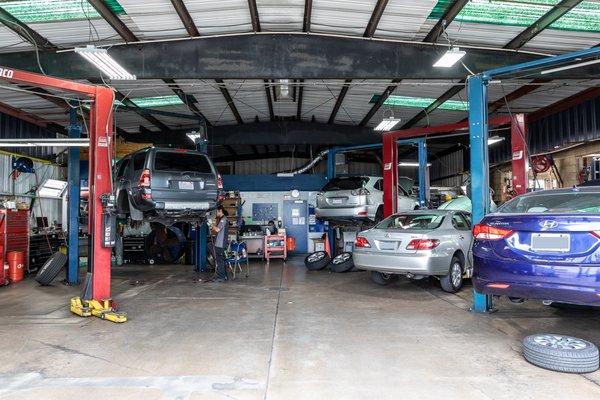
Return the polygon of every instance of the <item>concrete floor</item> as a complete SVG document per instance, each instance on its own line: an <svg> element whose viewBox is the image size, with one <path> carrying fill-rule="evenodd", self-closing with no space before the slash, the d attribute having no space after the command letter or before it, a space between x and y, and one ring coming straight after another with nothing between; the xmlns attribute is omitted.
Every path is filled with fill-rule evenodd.
<svg viewBox="0 0 600 400"><path fill-rule="evenodd" d="M532 302L521 305L499 302L500 312L490 315L469 314L470 287L458 295L443 294L434 283L401 281L389 287L379 287L371 283L367 272L332 274L325 271L306 272L301 259L290 259L285 266L274 260L269 267L257 262L251 266L251 276L224 284L194 282L190 266L124 266L114 270L113 289L115 297L131 319L123 326L93 318L83 319L70 314L67 305L70 296L79 294L79 289L64 286L38 287L32 279L0 289L0 399L120 400L133 399L437 399L600 399L600 372L580 376L556 373L530 366L521 356L520 340L529 333L548 332L571 334L600 344L600 311L564 312Z"/></svg>

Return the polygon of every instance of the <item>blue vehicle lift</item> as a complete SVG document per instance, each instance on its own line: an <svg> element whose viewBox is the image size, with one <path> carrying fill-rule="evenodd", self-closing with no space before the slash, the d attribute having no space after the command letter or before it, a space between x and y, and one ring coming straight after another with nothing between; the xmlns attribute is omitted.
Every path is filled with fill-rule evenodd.
<svg viewBox="0 0 600 400"><path fill-rule="evenodd" d="M70 147L68 151L68 254L67 282L71 285L77 285L79 282L78 272L79 268L79 222L80 200L80 151L79 147ZM77 102L72 102L70 110L70 124L68 130L69 134L69 138L81 138L81 129L77 117Z"/></svg>
<svg viewBox="0 0 600 400"><path fill-rule="evenodd" d="M427 194L429 187L427 168L428 161L427 156L426 138L422 138L408 139L397 140L397 145L416 145L418 148L418 159L419 165L418 169L419 185L419 205L426 208L428 204L428 198ZM344 147L334 147L329 150L327 161L327 180L333 179L336 175L336 166L335 159L337 154L361 150L378 149L383 147L383 143L378 143L374 144L360 145ZM328 231L329 243L333 253L335 248L333 229L331 226Z"/></svg>
<svg viewBox="0 0 600 400"><path fill-rule="evenodd" d="M515 65L490 70L469 77L467 81L468 87L469 113L470 143L472 210L473 224L480 222L489 211L490 204L489 193L489 169L488 146L488 85L494 79L524 74L531 79L533 71L565 65L574 61L579 61L585 58L600 56L600 47L584 50ZM493 310L492 296L482 294L474 291L472 310L476 312L488 312Z"/></svg>

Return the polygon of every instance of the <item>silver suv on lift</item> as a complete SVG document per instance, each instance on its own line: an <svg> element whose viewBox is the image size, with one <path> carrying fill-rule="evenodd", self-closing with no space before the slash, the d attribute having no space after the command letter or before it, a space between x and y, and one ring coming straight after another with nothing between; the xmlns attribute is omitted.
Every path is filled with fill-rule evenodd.
<svg viewBox="0 0 600 400"><path fill-rule="evenodd" d="M151 147L137 151L122 158L115 166L113 174L115 193L117 201L117 213L124 217L129 217L134 221L148 220L168 224L177 221L195 222L205 217L206 213L216 208L222 186L221 178L212 162L206 154L192 150Z"/></svg>

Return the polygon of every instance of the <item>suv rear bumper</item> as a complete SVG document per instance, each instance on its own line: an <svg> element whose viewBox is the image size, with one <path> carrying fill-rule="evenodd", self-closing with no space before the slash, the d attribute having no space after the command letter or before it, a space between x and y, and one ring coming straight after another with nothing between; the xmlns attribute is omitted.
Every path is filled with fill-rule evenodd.
<svg viewBox="0 0 600 400"><path fill-rule="evenodd" d="M373 218L374 216L369 214L369 210L368 206L364 205L365 206L343 207L320 208L316 208L316 216L320 218L354 218L358 219L363 218Z"/></svg>

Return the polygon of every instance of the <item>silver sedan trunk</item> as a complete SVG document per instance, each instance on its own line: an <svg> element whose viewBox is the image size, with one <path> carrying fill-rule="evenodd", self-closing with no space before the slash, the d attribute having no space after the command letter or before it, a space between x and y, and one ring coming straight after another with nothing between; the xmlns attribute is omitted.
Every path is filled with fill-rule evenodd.
<svg viewBox="0 0 600 400"><path fill-rule="evenodd" d="M373 228L363 232L358 235L353 254L354 262L357 268L365 270L376 271L388 274L402 274L412 276L444 276L449 274L453 257L458 257L463 260L464 272L470 275L471 267L468 255L472 244L472 236L468 215L460 212L450 211L424 210L397 214L389 217Z"/></svg>

